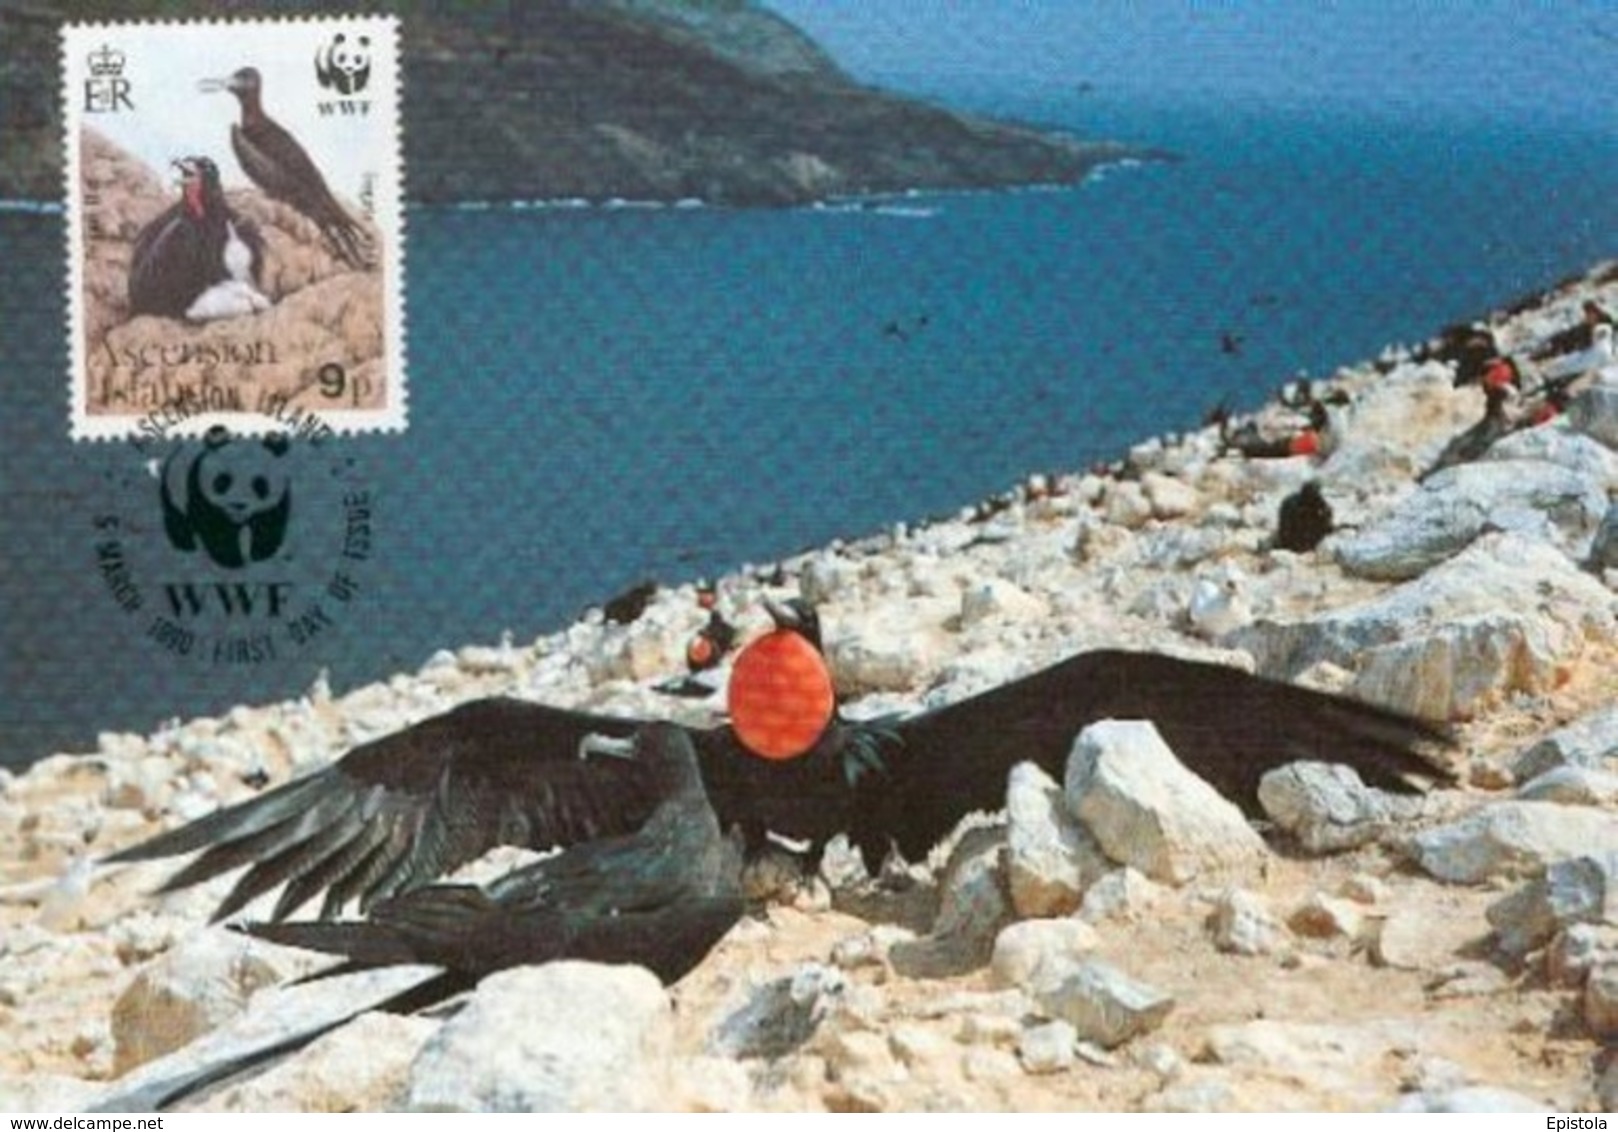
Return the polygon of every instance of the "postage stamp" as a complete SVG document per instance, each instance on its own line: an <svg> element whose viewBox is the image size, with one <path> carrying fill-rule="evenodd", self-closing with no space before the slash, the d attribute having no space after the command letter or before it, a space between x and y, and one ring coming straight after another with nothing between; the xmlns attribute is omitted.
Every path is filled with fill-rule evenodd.
<svg viewBox="0 0 1618 1132"><path fill-rule="evenodd" d="M73 25L62 32L69 272L71 429L74 439L200 437L217 424L248 433L267 427L296 431L300 420L317 416L323 426L343 433L403 429L406 419L397 21L381 17Z"/></svg>

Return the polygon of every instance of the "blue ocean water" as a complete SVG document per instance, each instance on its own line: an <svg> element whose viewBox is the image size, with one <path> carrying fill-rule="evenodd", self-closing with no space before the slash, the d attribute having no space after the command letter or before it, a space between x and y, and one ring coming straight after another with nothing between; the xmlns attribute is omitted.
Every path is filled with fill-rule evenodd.
<svg viewBox="0 0 1618 1132"><path fill-rule="evenodd" d="M0 211L0 389L0 546L0 765L23 765L53 750L85 750L99 730L148 730L161 720L298 694L325 668L338 690L418 665L436 648L546 632L643 576L675 582L779 557L829 539L954 510L1038 470L1086 467L1151 434L1192 425L1221 397L1252 405L1299 370L1322 374L1554 282L1618 251L1605 220L1618 178L1618 136L1576 123L1354 114L1248 105L1170 107L1108 102L1073 93L996 100L989 107L1070 130L1171 148L1182 161L1113 168L1074 189L927 195L806 210L415 208L408 217L409 432L339 442L373 493L375 555L363 600L309 648L271 664L221 667L167 655L119 616L95 565L93 519L130 465L127 445L72 445L67 438L61 216ZM1239 354L1219 349L1224 332L1241 336Z"/></svg>

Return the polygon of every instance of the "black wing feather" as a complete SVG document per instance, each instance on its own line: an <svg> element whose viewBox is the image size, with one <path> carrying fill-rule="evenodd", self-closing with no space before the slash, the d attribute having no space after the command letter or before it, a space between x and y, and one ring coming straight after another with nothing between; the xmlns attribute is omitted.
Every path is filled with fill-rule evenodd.
<svg viewBox="0 0 1618 1132"><path fill-rule="evenodd" d="M592 734L628 737L639 723L500 698L472 702L354 749L330 767L112 855L112 862L142 861L205 849L204 853L163 886L165 891L198 883L245 864L255 864L218 914L223 916L283 880L293 880L298 893L284 895L276 914L283 916L330 885L324 916L355 898L367 907L377 899L421 886L503 844L538 850L633 831L656 806L655 786L637 764L627 760L578 758L579 741Z"/></svg>
<svg viewBox="0 0 1618 1132"><path fill-rule="evenodd" d="M850 832L869 862L881 860L890 839L912 861L926 854L968 812L1002 808L1007 774L1018 761L1033 761L1060 780L1075 736L1088 724L1107 718L1151 720L1180 760L1253 817L1263 816L1256 797L1259 780L1270 770L1293 761L1310 758L1350 765L1372 786L1409 792L1405 774L1447 780L1450 773L1414 749L1418 743L1448 741L1445 731L1430 724L1351 699L1262 678L1225 666L1149 653L1101 650L1080 654L1030 676L945 707L891 725L899 741L888 745L891 772L860 789Z"/></svg>

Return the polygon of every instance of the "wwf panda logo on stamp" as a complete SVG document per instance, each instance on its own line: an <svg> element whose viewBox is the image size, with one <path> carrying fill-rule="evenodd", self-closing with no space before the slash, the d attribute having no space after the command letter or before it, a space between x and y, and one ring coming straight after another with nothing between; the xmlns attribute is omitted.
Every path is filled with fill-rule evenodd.
<svg viewBox="0 0 1618 1132"><path fill-rule="evenodd" d="M406 421L397 23L389 17L72 25L62 35L70 313L71 427L75 440L199 435L222 420L239 432L271 417L283 423L309 417L340 433L403 429Z"/></svg>

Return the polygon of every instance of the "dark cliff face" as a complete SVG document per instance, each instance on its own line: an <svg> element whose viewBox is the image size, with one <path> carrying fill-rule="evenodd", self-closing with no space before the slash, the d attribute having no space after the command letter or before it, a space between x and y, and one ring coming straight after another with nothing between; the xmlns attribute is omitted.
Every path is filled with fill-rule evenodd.
<svg viewBox="0 0 1618 1132"><path fill-rule="evenodd" d="M426 2L389 5L402 19L405 76L404 125L407 193L417 201L579 198L654 200L693 198L727 204L789 204L843 194L1071 181L1120 151L963 116L854 85L808 38L776 16L741 0L543 0L454 10ZM7 141L0 163L0 198L56 199L61 192L56 28L60 20L105 18L106 3L0 1L0 126ZM266 12L264 5L170 3L120 4L117 18ZM276 14L322 10L323 4L274 5Z"/></svg>

